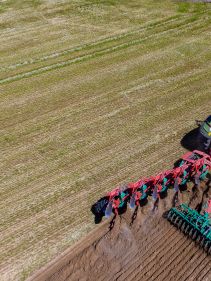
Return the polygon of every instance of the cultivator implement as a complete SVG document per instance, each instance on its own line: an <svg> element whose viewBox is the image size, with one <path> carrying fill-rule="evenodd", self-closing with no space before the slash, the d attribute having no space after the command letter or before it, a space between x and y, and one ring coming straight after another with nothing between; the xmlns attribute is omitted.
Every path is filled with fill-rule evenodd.
<svg viewBox="0 0 211 281"><path fill-rule="evenodd" d="M141 206L147 202L149 196L153 197L154 203L153 211L157 207L160 199L167 194L168 189L173 189L177 193L187 187L187 182L192 182L196 185L200 184L200 182L206 179L208 174L211 169L211 156L196 149L195 151L186 153L177 161L172 169L164 171L153 177L141 179L134 183L130 183L126 186L116 188L110 192L93 205L95 215L102 217L104 216L108 218L113 214L118 215L126 211L128 203L131 209ZM211 200L208 200L207 207L203 215L198 213L197 211L190 208L185 204L181 204L180 206L170 209L167 216L168 220L185 234L190 236L194 240L211 255Z"/></svg>
<svg viewBox="0 0 211 281"><path fill-rule="evenodd" d="M188 182L193 182L197 184L206 179L208 173L211 168L211 157L205 153L195 150L195 151L184 154L175 165L173 169L162 172L157 175L153 177L142 179L134 183L130 183L123 188L119 187L108 193L104 202L107 202L103 206L103 210L104 214L107 218L113 213L117 215L123 210L127 208L127 203L129 203L130 208L134 208L136 206L140 206L150 195L157 203L162 196L166 194L169 188L174 188L175 192L186 187ZM100 206L96 204L96 208L100 209ZM100 204L102 205L102 201ZM101 211L102 214L102 208Z"/></svg>
<svg viewBox="0 0 211 281"><path fill-rule="evenodd" d="M207 176L211 169L211 150L210 146L211 140L211 114L204 122L200 122L200 133L206 140L206 145L205 149L209 154L203 152L198 150L184 154L174 165L172 169L164 171L152 177L141 179L134 183L130 183L124 187L118 187L116 188L98 201L92 206L93 213L101 220L103 216L110 217L112 214L119 215L127 209L127 205L129 205L132 210L136 207L134 214L136 214L138 206L143 206L147 201L149 196L153 197L154 203L153 210L155 210L159 204L159 200L167 195L168 189L173 189L176 193L175 198L178 198L178 192L186 189L188 182L193 182L197 187L203 181L207 179ZM167 217L170 222L181 230L185 234L190 236L194 240L195 240L211 255L211 198L207 203L207 208L204 214L200 214L195 210L192 209L185 204L170 209Z"/></svg>
<svg viewBox="0 0 211 281"><path fill-rule="evenodd" d="M167 218L174 226L175 226L179 229L186 235L192 238L192 240L195 240L197 244L201 247L209 254L211 254L211 220L209 216L211 212L211 200L209 200L208 203L208 207L206 212L202 215L197 212L197 211L192 209L185 204L181 204L180 206L173 208L172 207L168 213Z"/></svg>

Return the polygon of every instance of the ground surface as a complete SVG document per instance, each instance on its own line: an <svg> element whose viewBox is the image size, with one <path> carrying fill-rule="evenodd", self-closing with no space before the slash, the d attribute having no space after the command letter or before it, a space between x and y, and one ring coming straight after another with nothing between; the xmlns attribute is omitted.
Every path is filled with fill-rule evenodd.
<svg viewBox="0 0 211 281"><path fill-rule="evenodd" d="M163 212L170 207L174 192L169 190L168 197L160 202L158 210L153 214L150 210L150 205L143 207L138 212L136 218L131 225L131 217L132 213L128 212L120 217L116 218L114 226L109 232L109 223L104 224L79 243L36 273L29 281L71 281L82 280L87 281L100 280L111 281L116 280L120 281L127 280L133 281L137 280L150 281L154 280L167 281L173 280L180 281L203 281L209 281L211 278L211 273L210 269L211 263L211 257L202 251L193 241L183 234L162 217ZM201 202L199 196L195 196L195 201Z"/></svg>
<svg viewBox="0 0 211 281"><path fill-rule="evenodd" d="M210 112L210 77L211 73L210 54L210 4L180 4L167 1L138 0L126 1L70 1L26 1L9 1L0 1L0 32L1 36L0 55L0 201L0 270L1 280L24 280L34 271L59 254L94 227L90 205L119 183L123 183L153 174L170 166L185 151L180 145L181 138L194 127L194 119L204 118Z"/></svg>

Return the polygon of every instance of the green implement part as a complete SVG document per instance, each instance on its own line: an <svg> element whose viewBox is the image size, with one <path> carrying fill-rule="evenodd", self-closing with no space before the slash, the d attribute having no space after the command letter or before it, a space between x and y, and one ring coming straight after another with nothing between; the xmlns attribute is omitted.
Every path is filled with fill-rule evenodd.
<svg viewBox="0 0 211 281"><path fill-rule="evenodd" d="M211 221L209 218L207 212L203 215L199 214L196 210L192 209L185 204L182 204L177 207L174 207L169 210L167 217L168 220L185 234L192 238L192 240L196 240L197 243L209 254L211 254Z"/></svg>

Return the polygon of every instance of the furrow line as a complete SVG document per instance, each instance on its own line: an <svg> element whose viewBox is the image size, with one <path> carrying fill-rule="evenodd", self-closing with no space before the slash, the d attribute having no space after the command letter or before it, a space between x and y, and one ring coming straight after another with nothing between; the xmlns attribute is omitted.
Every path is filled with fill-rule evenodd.
<svg viewBox="0 0 211 281"><path fill-rule="evenodd" d="M180 279L180 281L186 281L191 277L193 276L195 271L197 271L200 267L201 265L205 265L207 260L207 256L206 253L202 252L201 254L200 252L199 258L196 254L191 260L191 263L186 264L185 267L183 264L183 268L179 271L178 276ZM174 277L172 276L171 280L168 281L174 281Z"/></svg>
<svg viewBox="0 0 211 281"><path fill-rule="evenodd" d="M202 277L201 281L210 281L211 279L211 268L210 270L211 264L209 264L209 266L207 268L207 273Z"/></svg>
<svg viewBox="0 0 211 281"><path fill-rule="evenodd" d="M129 278L129 274L131 279L135 274L140 266L140 262L142 266L141 266L143 269L143 264L144 260L146 261L151 254L157 250L157 249L162 250L162 248L161 248L165 243L164 239L163 239L162 235L160 236L158 232L158 242L157 240L152 242L153 241L149 241L148 245L150 246L147 249L146 247L145 254L143 255L141 255L141 261L139 256L138 255L137 259L134 259L130 262L133 262L132 267L131 265L129 272L128 270L124 272L123 271L123 276L122 274L118 277L117 278L118 281L122 281L126 279L125 278L124 273L126 273L126 277ZM166 238L174 236L176 232L175 229L172 228L168 229L165 235Z"/></svg>
<svg viewBox="0 0 211 281"><path fill-rule="evenodd" d="M170 231L169 227L167 230L166 228L160 229L157 227L161 225L159 223L154 230L150 233L150 236L146 236L146 234L144 234L142 235L142 225L140 228L140 232L139 234L140 238L141 239L137 240L139 244L139 248L140 248L136 254L136 255L132 256L134 257L126 263L120 273L120 275L115 276L115 280L120 280L120 277L125 273L129 273L132 271L136 261L138 260L140 255L143 257L152 247L153 250L153 245L157 243L161 240L160 235L164 236L168 235L166 234ZM142 246L145 244L145 247ZM158 235L159 232L159 237Z"/></svg>
<svg viewBox="0 0 211 281"><path fill-rule="evenodd" d="M207 281L211 281L210 280L206 278L205 280L204 279L204 276L205 278L207 274L210 275L211 275L211 269L210 271L211 266L211 262L209 261L202 269L195 278L194 281L203 281L201 280Z"/></svg>
<svg viewBox="0 0 211 281"><path fill-rule="evenodd" d="M147 273L150 268L153 268L154 265L151 263L157 259L159 255L159 257L165 256L166 251L167 253L172 246L173 242L179 243L181 239L181 237L175 228L173 234L169 233L170 234L166 237L165 238L161 244L157 244L155 249L154 252L151 253L151 251L141 262L141 276L139 275L139 278L143 277L145 273ZM138 270L136 270L130 280L135 280L137 276L139 273ZM184 242L183 240L182 243Z"/></svg>
<svg viewBox="0 0 211 281"><path fill-rule="evenodd" d="M182 250L177 248L173 253L173 259L167 259L167 264L166 262L165 267L161 268L159 272L159 277L164 279L161 280L171 280L169 279L173 274L173 279L175 276L173 273L173 271L176 267L176 270L180 270L179 269L178 265L181 264L183 267L186 262L189 263L190 257L192 255L191 252L193 252L193 255L197 255L198 251L198 250L195 246L194 248L194 244L192 240L186 240L184 244L183 245ZM154 279L155 281L158 277L157 272ZM177 245L174 245L175 248L175 246L177 247ZM175 254L175 258L174 256Z"/></svg>
<svg viewBox="0 0 211 281"><path fill-rule="evenodd" d="M155 279L166 267L166 260L170 266L172 258L174 260L183 250L186 246L186 239L183 239L183 237L181 237L180 233L177 233L177 240L171 240L169 244L167 240L166 242L168 243L166 247L161 251L160 251L153 256L153 258L150 263L148 262L145 267L143 264L143 269L141 272L141 276L143 276L144 277L146 281L149 280L154 280L151 278L154 278L154 273L155 275ZM175 247L175 243L179 249L179 254L178 251L170 251Z"/></svg>

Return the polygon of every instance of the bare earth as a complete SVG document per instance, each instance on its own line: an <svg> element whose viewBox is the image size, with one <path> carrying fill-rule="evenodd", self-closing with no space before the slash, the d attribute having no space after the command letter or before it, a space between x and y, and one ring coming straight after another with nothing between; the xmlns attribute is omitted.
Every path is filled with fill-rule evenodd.
<svg viewBox="0 0 211 281"><path fill-rule="evenodd" d="M129 211L126 215L116 218L114 227L109 231L109 223L105 223L78 243L72 248L67 250L48 265L36 273L27 281L72 281L81 280L86 281L103 280L108 281L119 280L137 280L150 281L154 280L167 281L194 281L192 280L209 281L211 277L211 257L201 250L193 241L178 230L162 217L162 213L170 207L174 191L170 191L167 199L162 200L156 213L151 213L149 205L140 209L135 220L131 225L131 214ZM196 196L191 205L197 204L201 202L199 197Z"/></svg>

